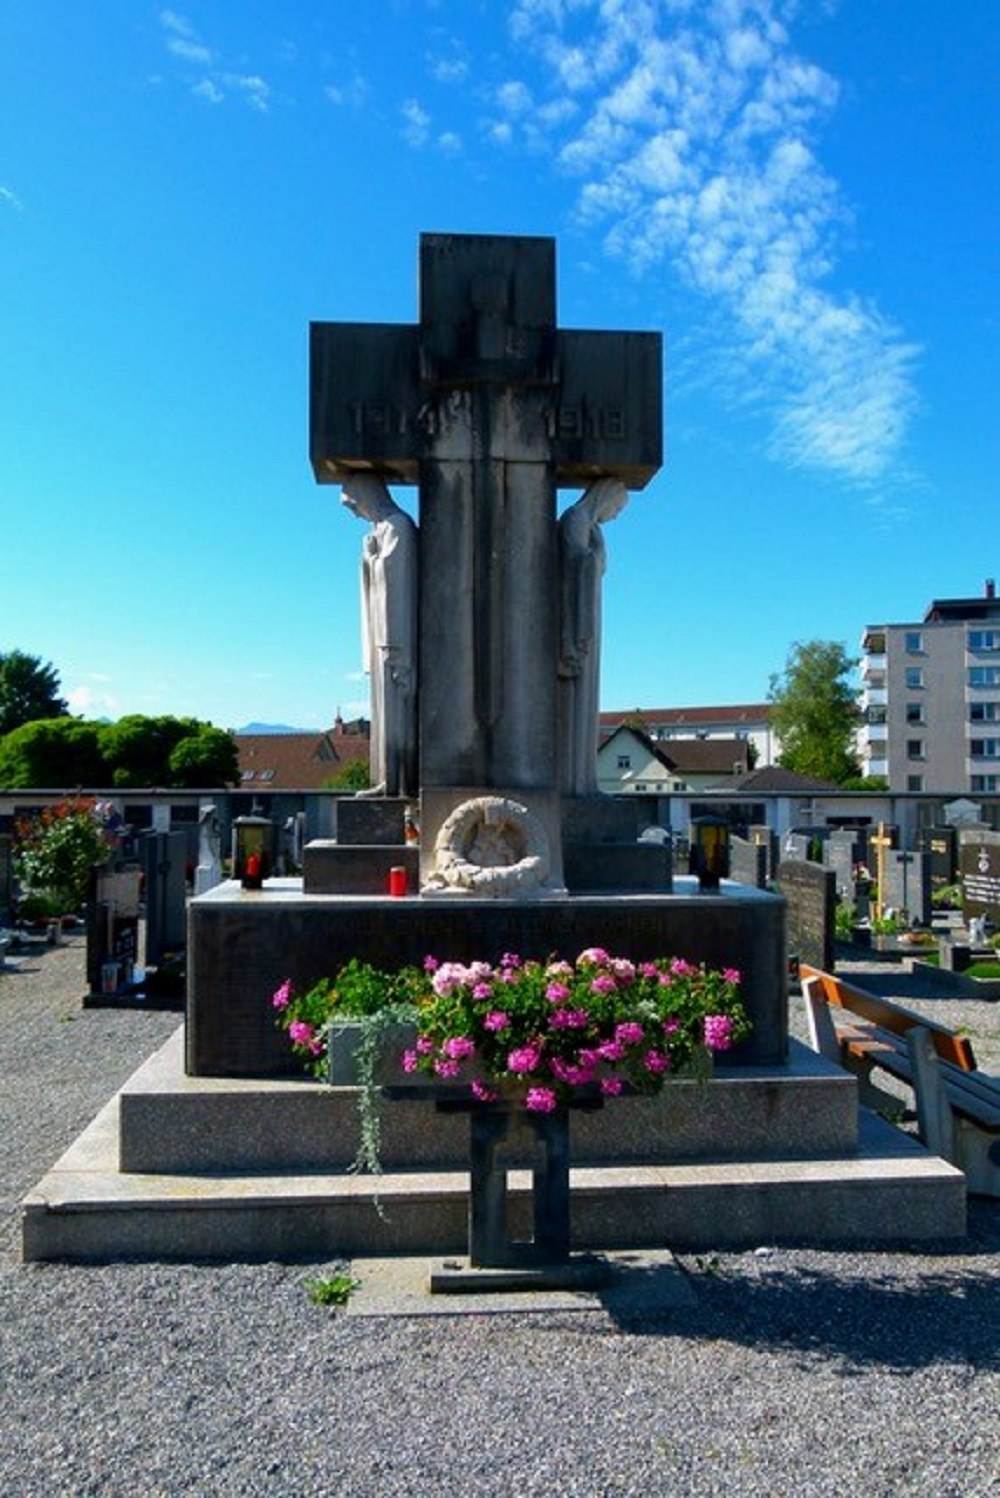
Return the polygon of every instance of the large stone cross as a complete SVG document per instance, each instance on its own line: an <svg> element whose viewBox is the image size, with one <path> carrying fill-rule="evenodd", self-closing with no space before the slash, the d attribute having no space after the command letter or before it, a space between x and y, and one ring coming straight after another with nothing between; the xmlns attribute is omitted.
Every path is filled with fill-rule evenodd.
<svg viewBox="0 0 1000 1498"><path fill-rule="evenodd" d="M562 331L555 322L555 243L549 239L490 236L423 235L420 244L420 324L313 323L311 331L311 461L319 483L336 483L360 472L377 474L388 483L419 484L420 574L419 597L420 780L423 788L456 787L554 792L557 778L556 662L558 657L556 486L583 486L602 476L620 477L632 490L644 487L660 466L662 453L661 340L657 333Z"/></svg>

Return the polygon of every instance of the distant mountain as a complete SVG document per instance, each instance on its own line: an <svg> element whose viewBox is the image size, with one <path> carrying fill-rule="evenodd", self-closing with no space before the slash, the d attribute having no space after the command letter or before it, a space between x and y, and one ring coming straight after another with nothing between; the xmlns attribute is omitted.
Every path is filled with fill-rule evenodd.
<svg viewBox="0 0 1000 1498"><path fill-rule="evenodd" d="M276 734L297 733L320 732L321 730L308 729L282 724L272 724L260 722L252 722L232 730L237 734Z"/></svg>

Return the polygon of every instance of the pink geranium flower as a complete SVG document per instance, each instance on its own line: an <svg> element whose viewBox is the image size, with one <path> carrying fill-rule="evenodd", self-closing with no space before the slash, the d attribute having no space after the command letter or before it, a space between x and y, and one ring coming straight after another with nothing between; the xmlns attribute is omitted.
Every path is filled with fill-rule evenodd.
<svg viewBox="0 0 1000 1498"><path fill-rule="evenodd" d="M623 1086L622 1078L615 1076L601 1078L600 1085L602 1093L609 1096L617 1096L622 1092Z"/></svg>
<svg viewBox="0 0 1000 1498"><path fill-rule="evenodd" d="M472 1055L475 1051L475 1045L471 1038L464 1036L454 1036L446 1039L442 1047L445 1054L449 1059L459 1061Z"/></svg>
<svg viewBox="0 0 1000 1498"><path fill-rule="evenodd" d="M540 1061L540 1053L539 1048L529 1045L513 1049L508 1056L507 1065L510 1072L520 1074L529 1073L537 1069Z"/></svg>
<svg viewBox="0 0 1000 1498"><path fill-rule="evenodd" d="M600 966L605 964L610 960L608 952L600 947L593 947L583 950L577 959L577 966L586 965L593 965Z"/></svg>
<svg viewBox="0 0 1000 1498"><path fill-rule="evenodd" d="M310 1045L315 1037L314 1027L305 1021L295 1020L288 1027L289 1038L296 1045Z"/></svg>
<svg viewBox="0 0 1000 1498"><path fill-rule="evenodd" d="M723 1051L729 1049L732 1044L732 1037L733 1023L728 1015L709 1015L704 1018L704 1044L713 1051Z"/></svg>
<svg viewBox="0 0 1000 1498"><path fill-rule="evenodd" d="M528 1089L525 1099L526 1110L543 1113L550 1113L556 1110L557 1102L555 1092L550 1088L538 1086Z"/></svg>
<svg viewBox="0 0 1000 1498"><path fill-rule="evenodd" d="M273 1007L277 1009L282 1009L287 1008L291 999L292 988L291 981L286 979L279 987L274 994L272 1000Z"/></svg>
<svg viewBox="0 0 1000 1498"><path fill-rule="evenodd" d="M638 1044L644 1039L644 1029L641 1023L630 1021L626 1021L618 1024L615 1031L615 1039L623 1045L631 1045Z"/></svg>
<svg viewBox="0 0 1000 1498"><path fill-rule="evenodd" d="M499 1010L492 1010L485 1015L483 1022L484 1028L493 1032L497 1032L509 1027L510 1021L509 1016L506 1012Z"/></svg>

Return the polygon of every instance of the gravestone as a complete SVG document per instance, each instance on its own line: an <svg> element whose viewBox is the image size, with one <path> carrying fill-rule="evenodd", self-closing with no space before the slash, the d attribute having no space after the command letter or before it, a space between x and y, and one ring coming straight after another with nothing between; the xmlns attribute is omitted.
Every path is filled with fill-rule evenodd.
<svg viewBox="0 0 1000 1498"><path fill-rule="evenodd" d="M834 872L810 861L782 861L776 872L777 887L786 900L786 932L788 957L828 971L833 971L836 893L836 884Z"/></svg>
<svg viewBox="0 0 1000 1498"><path fill-rule="evenodd" d="M891 849L885 854L882 907L904 912L911 922L929 926L931 919L931 885L929 875L929 860L927 854Z"/></svg>
<svg viewBox="0 0 1000 1498"><path fill-rule="evenodd" d="M555 325L555 244L551 239L428 234L420 240L420 322L416 325L313 323L311 335L311 462L319 483L347 483L357 474L374 475L388 483L419 484L418 705L423 882L440 875L445 862L436 851L437 836L456 810L490 793L525 806L531 823L518 829L523 840L548 842L549 887L561 883L558 678L559 638L559 539L555 491L613 477L632 489L645 487L662 461L662 346L658 333L567 331ZM497 830L483 808L486 840Z"/></svg>
<svg viewBox="0 0 1000 1498"><path fill-rule="evenodd" d="M138 866L119 860L92 867L88 880L86 973L89 992L84 1001L86 1007L114 1000L131 987L136 964L139 958L139 928L141 871Z"/></svg>
<svg viewBox="0 0 1000 1498"><path fill-rule="evenodd" d="M972 919L984 917L996 926L1000 926L1000 835L984 828L961 829L959 835L963 917L967 924Z"/></svg>
<svg viewBox="0 0 1000 1498"><path fill-rule="evenodd" d="M769 879L767 848L765 844L757 843L733 834L730 839L730 877L738 883L756 888L766 888Z"/></svg>
<svg viewBox="0 0 1000 1498"><path fill-rule="evenodd" d="M855 885L854 870L857 859L857 846L853 832L835 829L830 834L825 846L825 865L835 872L838 899L853 906L855 898Z"/></svg>
<svg viewBox="0 0 1000 1498"><path fill-rule="evenodd" d="M187 834L183 831L165 832L145 832L139 840L145 881L146 923L145 959L146 965L159 967L169 958L175 958L184 953L186 938L186 895Z"/></svg>
<svg viewBox="0 0 1000 1498"><path fill-rule="evenodd" d="M807 862L810 855L810 838L807 834L792 832L790 831L784 835L781 841L781 852L782 862L793 861Z"/></svg>
<svg viewBox="0 0 1000 1498"><path fill-rule="evenodd" d="M930 857L930 880L933 888L950 885L956 881L958 870L958 841L957 828L950 826L922 828L919 835L920 849Z"/></svg>
<svg viewBox="0 0 1000 1498"><path fill-rule="evenodd" d="M0 832L0 927L11 924L13 916L13 891L14 887L13 864L13 838L8 834Z"/></svg>

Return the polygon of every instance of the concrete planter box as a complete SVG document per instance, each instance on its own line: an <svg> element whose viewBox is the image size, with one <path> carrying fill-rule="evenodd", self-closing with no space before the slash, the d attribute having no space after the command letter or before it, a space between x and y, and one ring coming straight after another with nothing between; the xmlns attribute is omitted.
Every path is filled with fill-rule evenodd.
<svg viewBox="0 0 1000 1498"><path fill-rule="evenodd" d="M358 1064L358 1055L365 1035L365 1020L352 1021L338 1021L330 1027L327 1052L329 1068L328 1081L333 1086L357 1087L361 1085ZM418 1030L415 1022L393 1022L385 1026L380 1037L379 1055L374 1080L379 1087L398 1087L405 1084L407 1076L402 1067L403 1053L415 1045Z"/></svg>

